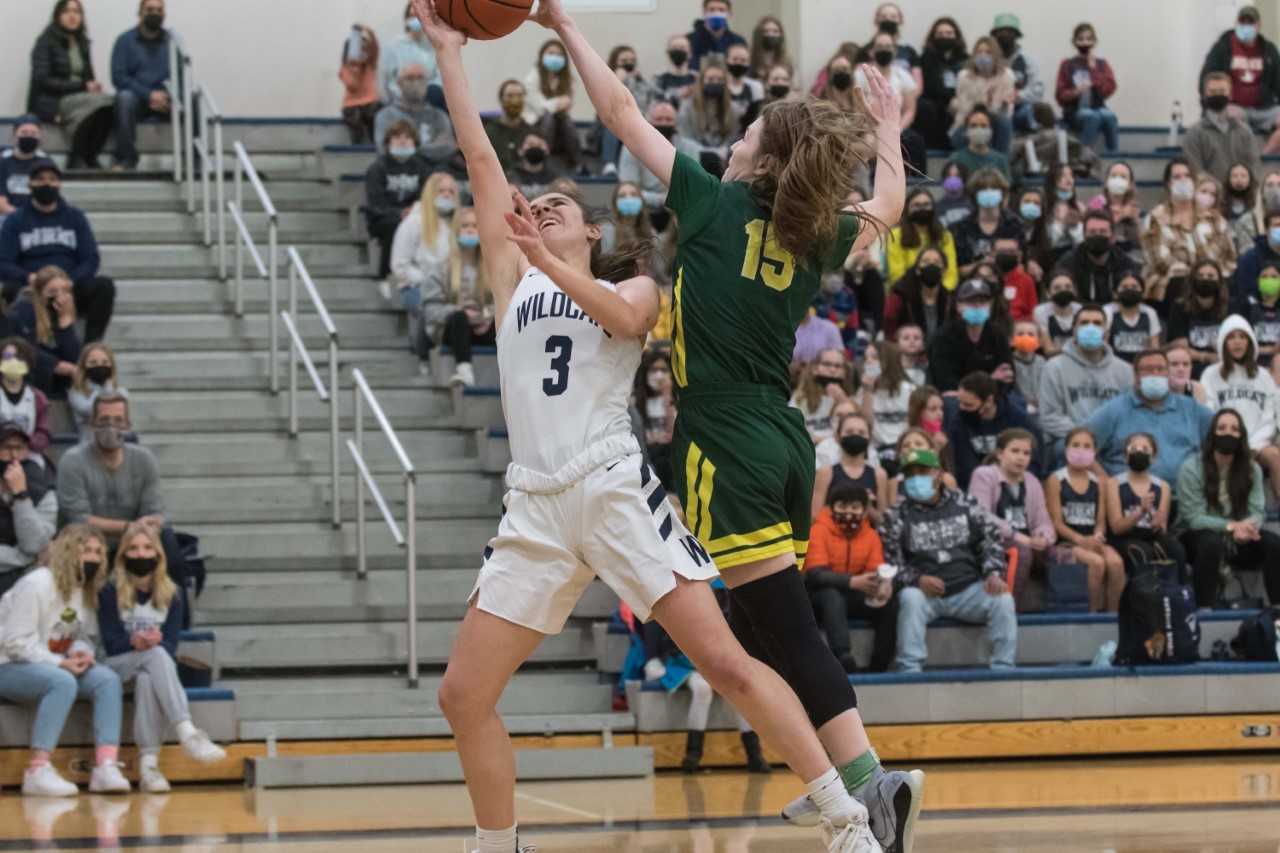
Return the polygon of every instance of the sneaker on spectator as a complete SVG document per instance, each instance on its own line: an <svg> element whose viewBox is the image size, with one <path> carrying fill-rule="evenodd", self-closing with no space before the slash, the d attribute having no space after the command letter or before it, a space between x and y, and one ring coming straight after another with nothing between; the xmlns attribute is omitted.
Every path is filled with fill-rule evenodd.
<svg viewBox="0 0 1280 853"><path fill-rule="evenodd" d="M181 741L182 749L194 760L203 764L215 763L226 758L225 750L213 743L206 733L197 729L194 734Z"/></svg>
<svg viewBox="0 0 1280 853"><path fill-rule="evenodd" d="M121 771L123 765L116 761L108 761L95 767L91 774L89 789L91 793L128 793L132 790L130 784Z"/></svg>
<svg viewBox="0 0 1280 853"><path fill-rule="evenodd" d="M145 793L160 794L170 792L171 788L170 784L164 775L155 767L143 766L140 772L139 790Z"/></svg>
<svg viewBox="0 0 1280 853"><path fill-rule="evenodd" d="M383 280L378 283L378 290L383 300L391 304L395 298L395 294L391 282L387 280Z"/></svg>
<svg viewBox="0 0 1280 853"><path fill-rule="evenodd" d="M617 167L615 163L610 162L605 164L601 172L601 177L614 177L617 175L618 171Z"/></svg>
<svg viewBox="0 0 1280 853"><path fill-rule="evenodd" d="M39 767L27 769L24 774L22 792L24 796L43 797L69 797L76 796L79 792L76 785L62 778L51 764L45 764Z"/></svg>
<svg viewBox="0 0 1280 853"><path fill-rule="evenodd" d="M467 362L457 363L455 371L449 382L450 386L461 386L465 388L469 388L474 387L476 383L472 364Z"/></svg>

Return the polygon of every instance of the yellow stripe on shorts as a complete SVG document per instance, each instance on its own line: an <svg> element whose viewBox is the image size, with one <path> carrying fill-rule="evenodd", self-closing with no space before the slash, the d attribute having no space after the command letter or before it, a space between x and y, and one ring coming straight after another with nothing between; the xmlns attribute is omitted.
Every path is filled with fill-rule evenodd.
<svg viewBox="0 0 1280 853"><path fill-rule="evenodd" d="M681 302L683 279L683 267L678 271L673 292L672 321L673 347L671 364L673 377L677 386L682 388L687 387L686 354L682 315L682 306Z"/></svg>
<svg viewBox="0 0 1280 853"><path fill-rule="evenodd" d="M710 508L714 487L715 466L702 452L695 441L690 443L686 459L686 469L687 493L685 497L685 510L686 518L694 535L702 541L708 541L712 526L712 520Z"/></svg>

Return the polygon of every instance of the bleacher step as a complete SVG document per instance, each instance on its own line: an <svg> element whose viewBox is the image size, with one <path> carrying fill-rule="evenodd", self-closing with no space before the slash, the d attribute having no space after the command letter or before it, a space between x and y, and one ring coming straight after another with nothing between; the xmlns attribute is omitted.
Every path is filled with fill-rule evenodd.
<svg viewBox="0 0 1280 853"><path fill-rule="evenodd" d="M229 429L251 431L282 429L288 414L287 394L273 396L266 392L242 391L205 392L197 395L179 391L142 391L131 395L133 425L140 433L180 432L192 429L205 431L219 426ZM404 419L446 419L452 414L452 402L446 390L423 387L412 390L381 390L377 396L388 417L399 426ZM298 403L300 417L312 428L327 428L329 423L328 404L321 402L309 388L307 394L301 394ZM344 429L350 429L353 403L349 392L339 396L339 410Z"/></svg>
<svg viewBox="0 0 1280 853"><path fill-rule="evenodd" d="M118 353L117 361L119 376L127 377L130 390L216 391L221 390L264 390L269 384L269 358L266 353L239 351L191 352L174 353L158 359L154 353L135 352ZM338 364L343 382L357 365L373 387L383 387L383 383L402 384L413 382L425 386L428 380L418 380L418 358L400 346L376 350L339 351ZM327 348L317 348L308 352L327 386L329 361ZM287 354L280 355L280 367L282 378L288 364ZM301 387L311 389L309 379L302 379Z"/></svg>
<svg viewBox="0 0 1280 853"><path fill-rule="evenodd" d="M242 720L239 727L241 740L264 740L272 736L280 741L303 740L446 737L452 734L448 721L442 717L409 716L362 719L318 719ZM503 723L512 736L531 735L551 736L564 734L597 733L607 730L616 733L634 732L636 726L634 715L614 713L567 712L552 714L514 714L503 711Z"/></svg>
<svg viewBox="0 0 1280 853"><path fill-rule="evenodd" d="M116 279L117 289L116 317L122 317L128 314L230 314L234 304L234 281L224 282L213 276L205 278L160 281L148 279ZM398 312L398 306L391 306L380 296L373 281L368 278L335 278L317 277L313 273L313 281L331 314L339 315L359 312L377 314ZM247 314L264 314L269 305L267 289L255 281L244 290L244 309ZM287 269L280 272L280 297L282 307L287 308ZM299 302L302 315L313 313L304 291L299 287Z"/></svg>

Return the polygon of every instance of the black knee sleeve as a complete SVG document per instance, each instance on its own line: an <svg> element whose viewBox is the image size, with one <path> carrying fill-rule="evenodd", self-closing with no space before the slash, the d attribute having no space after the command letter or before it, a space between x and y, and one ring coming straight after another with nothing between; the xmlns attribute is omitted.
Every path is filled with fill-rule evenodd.
<svg viewBox="0 0 1280 853"><path fill-rule="evenodd" d="M815 728L819 728L840 714L857 707L856 696L844 670L825 642L817 625L803 578L796 566L731 591L731 623L740 640L748 622L758 654L744 641L743 646L754 656L770 664L795 691Z"/></svg>

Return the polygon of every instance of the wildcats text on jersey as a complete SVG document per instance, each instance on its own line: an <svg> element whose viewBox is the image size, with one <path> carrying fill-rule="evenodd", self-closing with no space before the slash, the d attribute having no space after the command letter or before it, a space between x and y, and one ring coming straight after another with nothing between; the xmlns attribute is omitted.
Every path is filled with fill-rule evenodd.
<svg viewBox="0 0 1280 853"><path fill-rule="evenodd" d="M545 291L538 292L524 299L516 308L517 332L523 332L527 326L540 320L563 317L572 320L581 320L599 328L598 324L575 304L564 292L556 290L551 292ZM600 329L608 338L612 337L608 330Z"/></svg>

